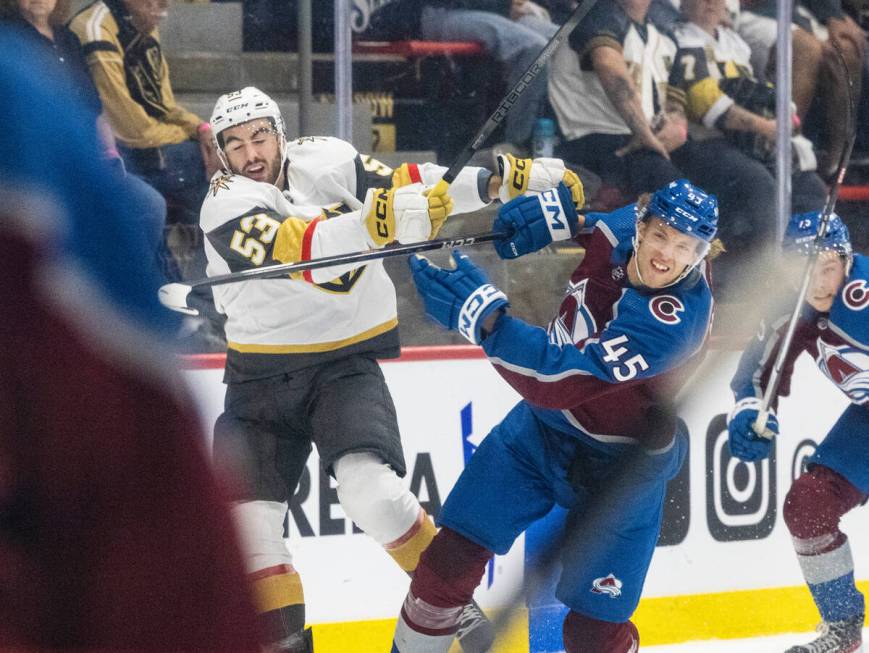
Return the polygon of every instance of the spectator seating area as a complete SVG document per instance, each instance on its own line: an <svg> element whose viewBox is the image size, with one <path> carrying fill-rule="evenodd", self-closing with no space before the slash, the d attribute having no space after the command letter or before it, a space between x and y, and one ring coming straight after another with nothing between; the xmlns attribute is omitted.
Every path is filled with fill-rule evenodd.
<svg viewBox="0 0 869 653"><path fill-rule="evenodd" d="M423 155L447 164L477 130L506 91L505 85L492 71L493 63L477 42L434 42L421 40L371 41L356 37L353 47L355 105L353 111L354 145L393 165ZM179 103L201 116L208 117L218 94L252 84L268 91L280 104L291 136L296 133L298 122L298 56L293 52L244 52L243 11L241 2L183 2L172 5L169 17L160 28L163 48L170 67L173 88ZM852 227L855 245L864 251L869 245L869 230L855 217L869 209L869 158L859 152L840 195L839 211ZM334 58L330 52L313 53L315 99L321 103L311 115L313 134L333 133L336 111L332 101ZM195 225L169 225L166 240L183 273L185 253L195 246L199 235ZM594 181L589 184L589 208L606 211L632 200L621 189ZM448 224L446 236L488 228L490 215ZM425 334L419 344L449 338L439 331L422 328L406 331ZM529 297L530 317L540 322L548 318L549 307L537 307ZM511 296L522 307L521 289ZM492 166L488 153L477 162ZM403 309L413 315L412 301ZM556 251L545 255L559 259ZM562 263L552 262L553 269Z"/></svg>

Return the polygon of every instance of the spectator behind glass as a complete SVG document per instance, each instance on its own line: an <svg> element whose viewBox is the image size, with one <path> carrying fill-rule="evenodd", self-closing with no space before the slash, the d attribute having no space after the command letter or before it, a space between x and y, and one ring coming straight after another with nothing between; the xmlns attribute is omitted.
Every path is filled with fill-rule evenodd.
<svg viewBox="0 0 869 653"><path fill-rule="evenodd" d="M144 178L162 194L169 206L169 222L189 224L194 230L199 220L199 210L208 189L209 177L220 167L213 149L211 126L176 103L169 79L169 69L161 48L157 26L168 14L168 0L95 0L75 15L69 26L82 43L89 67L127 167ZM197 325L199 330L182 346L189 351L218 351L225 348L221 316L217 314L210 288L200 288L191 293L191 300L206 319ZM185 271L189 278L205 277L206 262L202 241L200 237L192 246L191 260Z"/></svg>
<svg viewBox="0 0 869 653"><path fill-rule="evenodd" d="M679 49L669 82L685 90L687 100L687 113L692 123L691 134L709 148L715 147L716 140L725 138L750 159L761 161L767 169L762 173L772 179L774 174L776 129L775 110L775 88L756 79L750 60L751 54L749 46L728 24L726 0L681 0L683 21L677 25L674 33ZM792 207L794 212L803 213L823 208L826 197L826 187L815 171L817 164L811 142L799 132L799 119L794 116L792 139L793 155ZM742 166L734 153L733 160Z"/></svg>
<svg viewBox="0 0 869 653"><path fill-rule="evenodd" d="M720 237L729 250L717 268L716 289L727 288L727 281L739 273L739 257L753 261L752 254L772 243L775 229L775 184L762 162L748 157L724 138L700 140L688 138L685 106L691 99L671 76L678 49L672 37L654 23L650 13L651 0L600 0L553 58L549 92L565 141L557 154L565 160L586 167L633 198L683 176L718 196L721 212Z"/></svg>
<svg viewBox="0 0 869 653"><path fill-rule="evenodd" d="M794 2L792 24L793 46L793 98L799 115L819 150L818 172L823 178L830 179L835 172L838 160L846 145L850 127L848 120L843 119L842 110L850 101L849 88L854 97L860 97L866 52L866 32L844 11L842 0L800 0ZM777 2L773 0L746 0L741 3L735 2L728 7L736 13L734 27L751 48L754 73L760 79L775 80L775 55ZM846 78L837 50L843 57L849 73Z"/></svg>
<svg viewBox="0 0 869 653"><path fill-rule="evenodd" d="M52 59L58 63L64 75L69 75L77 98L95 118L96 128L104 157L114 163L117 170L124 175L124 167L116 146L115 138L102 110L102 103L91 79L78 37L64 25L69 9L69 0L0 0L0 16L4 22L18 29L50 53ZM157 191L135 175L126 175L125 180L128 189L139 197L141 210L138 216L152 250L156 251L161 240L166 216L166 203Z"/></svg>
<svg viewBox="0 0 869 653"><path fill-rule="evenodd" d="M372 17L372 24L392 38L421 38L432 41L475 41L481 43L489 55L506 67L506 83L511 89L558 29L545 9L530 0L393 0L381 7ZM496 147L499 152L528 153L534 123L541 113L546 93L546 75L540 75L527 87L505 119L504 136L508 142Z"/></svg>
<svg viewBox="0 0 869 653"><path fill-rule="evenodd" d="M82 43L89 67L127 167L143 177L165 197L170 207L170 220L193 224L198 222L199 209L208 187L208 179L219 166L211 146L211 127L200 118L177 104L170 84L168 66L161 49L157 26L168 14L168 0L96 0L76 14L69 25Z"/></svg>

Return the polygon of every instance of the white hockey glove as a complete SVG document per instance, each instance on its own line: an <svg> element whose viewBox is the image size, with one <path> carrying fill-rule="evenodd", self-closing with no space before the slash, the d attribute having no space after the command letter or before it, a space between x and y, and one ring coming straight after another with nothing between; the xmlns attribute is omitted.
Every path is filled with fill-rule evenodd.
<svg viewBox="0 0 869 653"><path fill-rule="evenodd" d="M557 187L559 183L563 181L571 191L577 211L582 209L585 202L583 186L577 175L566 167L561 159L552 158L518 159L510 154L498 156L498 167L502 180L499 189L499 199L504 203L527 193L538 193Z"/></svg>
<svg viewBox="0 0 869 653"><path fill-rule="evenodd" d="M362 220L368 234L369 244L373 247L380 247L395 241L404 244L417 243L434 237L452 210L452 199L448 194L434 195L421 184L417 183L398 188L369 190L362 208Z"/></svg>

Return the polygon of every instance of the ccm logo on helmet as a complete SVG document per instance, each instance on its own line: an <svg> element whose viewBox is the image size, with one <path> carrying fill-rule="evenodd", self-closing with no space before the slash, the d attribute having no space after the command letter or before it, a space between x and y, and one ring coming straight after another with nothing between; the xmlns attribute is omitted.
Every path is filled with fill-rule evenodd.
<svg viewBox="0 0 869 653"><path fill-rule="evenodd" d="M652 314L657 320L665 324L672 325L682 322L678 314L685 311L684 304L677 297L670 295L662 295L653 298L649 303L649 307Z"/></svg>
<svg viewBox="0 0 869 653"><path fill-rule="evenodd" d="M842 294L843 300L847 306L853 310L863 310L869 303L869 290L867 290L867 284L865 280L860 279L848 283L843 289Z"/></svg>

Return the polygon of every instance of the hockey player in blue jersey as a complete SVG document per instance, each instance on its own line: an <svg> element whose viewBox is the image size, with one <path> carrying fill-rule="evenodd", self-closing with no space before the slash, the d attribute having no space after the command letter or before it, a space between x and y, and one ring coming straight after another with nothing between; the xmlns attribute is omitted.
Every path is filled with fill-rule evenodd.
<svg viewBox="0 0 869 653"><path fill-rule="evenodd" d="M579 216L566 187L515 199L500 209L494 229L513 232L495 245L502 258L514 258L574 236L588 251L571 278L557 317L544 330L507 314L508 300L464 254L454 252L456 269L440 269L419 256L410 260L414 280L430 317L482 347L497 371L523 398L483 441L451 492L440 515L441 530L421 558L395 632L393 652L447 652L461 615L493 554L505 554L518 535L557 504L569 509L568 521L583 520L583 528L573 530L560 555L563 568L555 595L571 609L562 628L567 653L626 653L635 651L640 637L630 618L636 608L660 529L666 484L680 469L687 450L686 426L667 409L691 362L699 358L712 318L712 297L706 276L706 257L717 230L717 199L681 180L613 213Z"/></svg>
<svg viewBox="0 0 869 653"><path fill-rule="evenodd" d="M809 644L788 648L788 653L853 653L862 650L862 632L865 610L864 598L855 585L853 560L847 536L838 528L841 516L866 501L869 491L869 310L869 257L852 253L848 230L839 217L833 214L813 271L807 295L782 372L778 396L788 396L795 359L804 351L814 358L822 372L850 398L851 402L807 462L807 470L794 482L785 499L783 513L804 577L823 620L820 636ZM731 385L737 402L728 420L731 453L747 462L768 457L772 436L777 435L780 427L772 411L762 438L753 430L765 388L793 307L792 300L779 314L763 323L757 337L743 354ZM810 253L820 225L819 212L793 215L785 234L784 247L789 258Z"/></svg>

